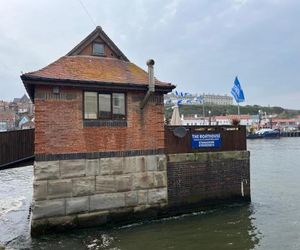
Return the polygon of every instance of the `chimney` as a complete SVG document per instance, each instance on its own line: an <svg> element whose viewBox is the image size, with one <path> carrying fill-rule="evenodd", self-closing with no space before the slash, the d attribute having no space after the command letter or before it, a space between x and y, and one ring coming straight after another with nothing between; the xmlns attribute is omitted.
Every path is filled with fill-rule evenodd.
<svg viewBox="0 0 300 250"><path fill-rule="evenodd" d="M147 62L148 70L148 90L151 92L155 92L155 88L154 71L154 67L153 67L155 63L153 59L149 59Z"/></svg>
<svg viewBox="0 0 300 250"><path fill-rule="evenodd" d="M140 108L143 109L147 103L151 95L151 94L155 92L155 85L154 72L154 68L153 66L155 63L153 59L149 59L147 62L148 70L148 90L145 96L140 105Z"/></svg>

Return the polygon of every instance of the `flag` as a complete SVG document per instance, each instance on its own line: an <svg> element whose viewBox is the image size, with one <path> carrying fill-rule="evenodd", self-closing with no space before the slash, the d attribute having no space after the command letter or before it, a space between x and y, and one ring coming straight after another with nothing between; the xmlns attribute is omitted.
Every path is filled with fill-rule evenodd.
<svg viewBox="0 0 300 250"><path fill-rule="evenodd" d="M178 96L179 95L177 91L175 91L175 95Z"/></svg>
<svg viewBox="0 0 300 250"><path fill-rule="evenodd" d="M178 106L182 104L183 100L178 100L177 103Z"/></svg>
<svg viewBox="0 0 300 250"><path fill-rule="evenodd" d="M193 99L200 104L203 104L203 96L199 96L195 98Z"/></svg>
<svg viewBox="0 0 300 250"><path fill-rule="evenodd" d="M245 99L244 94L239 81L237 77L236 77L234 81L234 85L231 90L231 93L235 99L237 103L239 103L245 101Z"/></svg>

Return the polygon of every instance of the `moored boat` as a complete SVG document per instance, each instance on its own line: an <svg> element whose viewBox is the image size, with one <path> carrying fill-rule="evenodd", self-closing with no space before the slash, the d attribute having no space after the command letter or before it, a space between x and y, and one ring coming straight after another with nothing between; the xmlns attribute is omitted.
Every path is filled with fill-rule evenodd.
<svg viewBox="0 0 300 250"><path fill-rule="evenodd" d="M247 139L260 139L264 138L269 139L276 138L280 138L280 131L275 129L265 128L263 129L261 129L256 132L252 134L247 135Z"/></svg>

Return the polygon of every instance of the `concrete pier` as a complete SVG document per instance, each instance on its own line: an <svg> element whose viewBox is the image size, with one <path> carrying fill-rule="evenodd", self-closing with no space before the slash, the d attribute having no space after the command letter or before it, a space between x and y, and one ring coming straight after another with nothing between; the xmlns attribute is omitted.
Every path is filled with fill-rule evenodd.
<svg viewBox="0 0 300 250"><path fill-rule="evenodd" d="M300 137L300 131L291 131L287 132L282 132L279 134L283 137Z"/></svg>

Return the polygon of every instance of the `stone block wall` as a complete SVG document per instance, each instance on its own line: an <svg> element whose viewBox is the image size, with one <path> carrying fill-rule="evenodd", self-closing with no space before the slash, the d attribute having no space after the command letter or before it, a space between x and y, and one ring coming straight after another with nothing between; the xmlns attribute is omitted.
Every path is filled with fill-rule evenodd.
<svg viewBox="0 0 300 250"><path fill-rule="evenodd" d="M141 212L150 208L160 208L166 206L168 198L167 193L167 188L166 155L144 155L146 156L121 157L90 159L63 160L51 161L36 161L34 167L34 191L32 217L32 229L33 233L42 227L61 226L85 226L107 223L114 214L131 213Z"/></svg>
<svg viewBox="0 0 300 250"><path fill-rule="evenodd" d="M240 200L250 201L250 156L248 151L226 151L224 152L187 153L179 154L169 154L167 167L168 179L168 203L171 208L177 207L179 209L207 204L213 204L235 200Z"/></svg>
<svg viewBox="0 0 300 250"><path fill-rule="evenodd" d="M145 218L155 218L185 212L190 209L199 209L206 205L235 201L250 201L250 156L248 151L227 151L221 152L186 153L163 155L165 154L119 157L110 157L91 159L82 159L47 161L36 161L34 168L34 200L32 214L32 233L40 234L43 229L79 227L89 227L119 221L127 221Z"/></svg>

